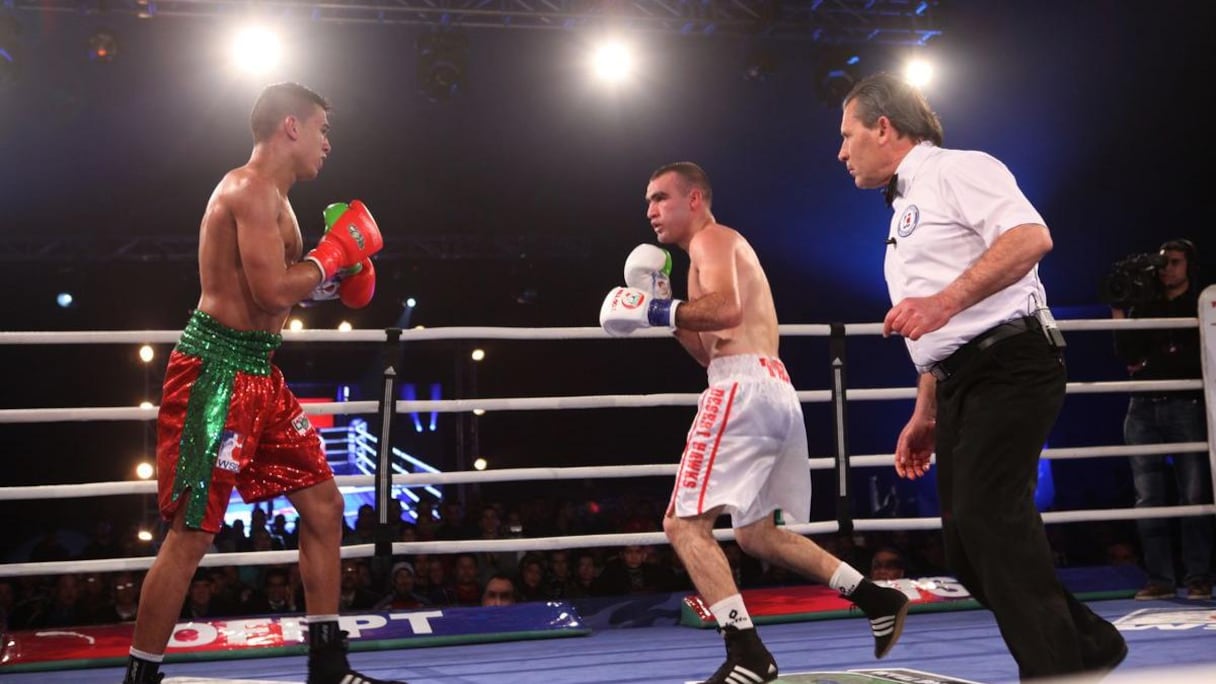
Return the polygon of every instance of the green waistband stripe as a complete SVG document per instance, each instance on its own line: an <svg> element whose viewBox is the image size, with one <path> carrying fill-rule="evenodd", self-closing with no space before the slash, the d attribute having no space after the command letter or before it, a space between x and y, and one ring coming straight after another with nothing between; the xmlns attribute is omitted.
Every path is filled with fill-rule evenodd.
<svg viewBox="0 0 1216 684"><path fill-rule="evenodd" d="M220 364L245 373L260 375L270 375L270 354L282 344L281 335L264 331L239 331L226 327L207 314L196 310L192 314L176 347L180 352L201 358L206 362Z"/></svg>
<svg viewBox="0 0 1216 684"><path fill-rule="evenodd" d="M179 352L202 359L200 374L191 387L181 438L173 495L175 502L187 488L190 492L185 515L186 526L197 529L201 526L205 516L213 470L231 403L237 373L266 376L271 373L270 354L281 345L281 335L261 331L238 331L226 327L207 314L196 310L192 315L176 347Z"/></svg>

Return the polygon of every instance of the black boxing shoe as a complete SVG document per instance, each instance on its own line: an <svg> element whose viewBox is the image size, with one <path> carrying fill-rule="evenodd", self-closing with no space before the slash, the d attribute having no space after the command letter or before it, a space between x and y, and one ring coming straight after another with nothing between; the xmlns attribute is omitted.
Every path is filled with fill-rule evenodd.
<svg viewBox="0 0 1216 684"><path fill-rule="evenodd" d="M164 678L164 674L159 672L160 663L140 659L129 655L127 666L122 684L160 684Z"/></svg>
<svg viewBox="0 0 1216 684"><path fill-rule="evenodd" d="M383 680L367 676L352 669L349 664L346 656L348 649L347 632L341 630L339 638L329 643L313 645L309 651L307 684L407 684L406 682L391 680Z"/></svg>
<svg viewBox="0 0 1216 684"><path fill-rule="evenodd" d="M880 586L864 578L856 589L846 598L855 604L868 618L875 641L875 658L880 659L887 655L901 636L910 603L908 598L902 591L892 588Z"/></svg>
<svg viewBox="0 0 1216 684"><path fill-rule="evenodd" d="M742 630L731 626L718 629L723 635L726 643L727 659L715 673L701 684L760 684L773 681L778 678L778 668L772 656L760 640L754 627Z"/></svg>
<svg viewBox="0 0 1216 684"><path fill-rule="evenodd" d="M1126 641L1115 627L1112 634L1106 641L1104 645L1094 653L1082 655L1083 666L1086 672L1100 677L1110 672L1123 662L1128 654L1128 647Z"/></svg>

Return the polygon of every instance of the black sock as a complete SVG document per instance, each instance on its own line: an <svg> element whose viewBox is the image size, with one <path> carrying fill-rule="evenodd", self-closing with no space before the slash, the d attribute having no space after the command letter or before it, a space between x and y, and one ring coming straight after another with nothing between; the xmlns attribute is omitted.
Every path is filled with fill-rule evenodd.
<svg viewBox="0 0 1216 684"><path fill-rule="evenodd" d="M161 663L143 659L133 655L129 655L126 672L124 677L123 684L152 684L156 682L159 669Z"/></svg>
<svg viewBox="0 0 1216 684"><path fill-rule="evenodd" d="M339 624L337 620L328 620L317 622L308 622L309 640L310 648L314 650L332 645L341 642L341 633L339 629Z"/></svg>

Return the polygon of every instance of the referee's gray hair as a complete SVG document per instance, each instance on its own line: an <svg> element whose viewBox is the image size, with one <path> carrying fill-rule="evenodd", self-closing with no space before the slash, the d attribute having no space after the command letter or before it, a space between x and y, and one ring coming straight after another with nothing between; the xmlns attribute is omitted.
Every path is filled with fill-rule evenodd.
<svg viewBox="0 0 1216 684"><path fill-rule="evenodd" d="M879 72L866 77L856 83L843 100L842 109L856 99L855 116L866 128L873 128L880 117L885 116L897 132L918 142L926 140L942 147L944 134L940 120L920 91L901 77L887 72Z"/></svg>

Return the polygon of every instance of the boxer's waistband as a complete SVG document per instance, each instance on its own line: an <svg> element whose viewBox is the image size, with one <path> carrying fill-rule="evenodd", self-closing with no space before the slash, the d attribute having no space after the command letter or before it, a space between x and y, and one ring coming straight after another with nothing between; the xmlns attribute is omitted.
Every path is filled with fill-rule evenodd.
<svg viewBox="0 0 1216 684"><path fill-rule="evenodd" d="M211 362L222 364L236 370L255 375L269 375L271 371L270 358L274 350L280 346L282 341L281 335L260 330L244 331L229 328L202 311L194 310L176 346L176 351Z"/></svg>
<svg viewBox="0 0 1216 684"><path fill-rule="evenodd" d="M770 379L791 384L788 374L783 363L777 357L770 357L754 354L735 354L712 359L707 369L708 379L710 384L726 381L733 378L760 379Z"/></svg>

